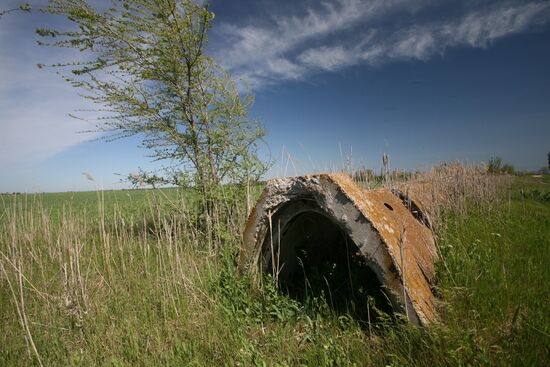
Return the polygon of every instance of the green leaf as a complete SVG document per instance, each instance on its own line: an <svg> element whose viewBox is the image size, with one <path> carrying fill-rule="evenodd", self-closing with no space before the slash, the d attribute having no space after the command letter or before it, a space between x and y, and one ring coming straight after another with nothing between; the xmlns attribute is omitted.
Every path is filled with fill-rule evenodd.
<svg viewBox="0 0 550 367"><path fill-rule="evenodd" d="M31 5L28 3L24 3L19 6L19 9L26 12L30 12L32 9Z"/></svg>

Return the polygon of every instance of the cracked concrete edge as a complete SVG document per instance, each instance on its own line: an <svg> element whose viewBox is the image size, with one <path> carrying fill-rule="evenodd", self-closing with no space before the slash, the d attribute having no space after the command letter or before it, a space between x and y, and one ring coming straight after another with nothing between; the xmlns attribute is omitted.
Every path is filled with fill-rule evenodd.
<svg viewBox="0 0 550 367"><path fill-rule="evenodd" d="M341 174L322 174L318 175L282 178L269 180L256 205L251 212L244 230L238 264L241 272L246 271L258 275L260 271L260 260L263 244L268 231L269 217L291 200L299 198L310 198L315 200L320 209L349 235L359 248L362 254L387 290L398 312L407 313L410 320L415 324L425 326L437 319L434 297L431 288L435 275L434 262L437 257L433 235L430 229L417 220L399 198L387 190L363 190L349 176ZM402 249L405 255L401 258Z"/></svg>

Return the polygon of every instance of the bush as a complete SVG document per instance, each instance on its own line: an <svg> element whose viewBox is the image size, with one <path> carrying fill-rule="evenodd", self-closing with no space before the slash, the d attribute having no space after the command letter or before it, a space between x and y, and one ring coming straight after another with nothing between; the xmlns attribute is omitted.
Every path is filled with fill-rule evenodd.
<svg viewBox="0 0 550 367"><path fill-rule="evenodd" d="M508 174L512 175L515 171L513 165L509 164L503 164L502 158L500 157L492 157L488 162L487 168L487 172L489 173L496 174Z"/></svg>

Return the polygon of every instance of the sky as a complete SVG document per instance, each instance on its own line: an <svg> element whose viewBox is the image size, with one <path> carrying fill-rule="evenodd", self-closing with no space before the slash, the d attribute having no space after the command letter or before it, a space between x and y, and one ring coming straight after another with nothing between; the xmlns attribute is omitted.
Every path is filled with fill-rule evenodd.
<svg viewBox="0 0 550 367"><path fill-rule="evenodd" d="M356 167L379 169L382 152L389 155L391 169L424 170L441 161L452 159L474 164L497 156L521 170L536 170L545 166L550 142L550 1L356 0L296 1L236 0L232 1L212 0L210 9L216 14L206 51L217 59L240 85L246 85L256 99L249 116L262 122L267 133L261 156L274 162L266 178L338 170L350 162ZM66 27L65 19L34 13L12 13L0 17L0 192L37 192L86 190L129 187L120 181L121 175L160 167L140 145L139 137L105 142L89 123L69 117L74 111L92 108L52 70L36 68L37 63L52 63L78 59L81 55L74 51L37 46L36 27ZM0 0L0 11L16 6L20 1ZM35 7L45 2L37 0L31 2ZM93 0L100 5L106 0Z"/></svg>

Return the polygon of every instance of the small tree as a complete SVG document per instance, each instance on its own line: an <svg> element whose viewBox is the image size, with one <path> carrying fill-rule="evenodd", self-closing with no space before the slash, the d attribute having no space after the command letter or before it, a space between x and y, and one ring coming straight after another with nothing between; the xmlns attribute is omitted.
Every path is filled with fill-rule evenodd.
<svg viewBox="0 0 550 367"><path fill-rule="evenodd" d="M549 170L550 172L550 150L547 154L548 172Z"/></svg>
<svg viewBox="0 0 550 367"><path fill-rule="evenodd" d="M513 165L509 164L504 164L502 158L498 157L494 157L490 159L488 163L487 168L488 173L497 174L509 174L511 175L515 173L515 170Z"/></svg>
<svg viewBox="0 0 550 367"><path fill-rule="evenodd" d="M215 61L204 53L209 27L215 15L208 10L208 4L198 4L191 0L120 0L112 2L112 7L101 12L85 0L49 0L48 12L66 17L75 27L71 30L38 29L37 33L44 37L50 37L52 41L43 45L74 48L84 52L88 59L84 62L67 62L53 66L75 87L84 91L87 99L102 106L103 116L97 122L98 130L109 133L109 139L139 135L143 137L143 145L151 150L153 159L172 162L172 166L160 180L180 186L193 186L200 194L204 222L210 234L214 223L220 219L219 195L222 183L240 183L257 180L267 168L257 157L257 143L264 135L264 131L258 123L246 117L254 98L240 96L233 81Z"/></svg>
<svg viewBox="0 0 550 367"><path fill-rule="evenodd" d="M500 173L504 173L506 174L513 175L515 172L514 166L510 164L504 164L501 169Z"/></svg>
<svg viewBox="0 0 550 367"><path fill-rule="evenodd" d="M502 165L502 158L498 157L493 157L489 160L487 170L490 173L496 174L501 173Z"/></svg>

